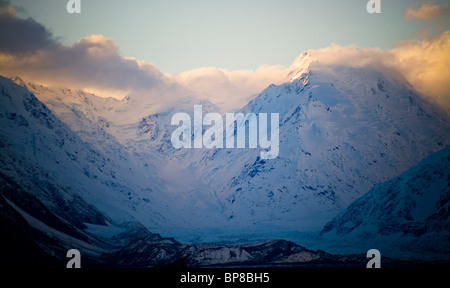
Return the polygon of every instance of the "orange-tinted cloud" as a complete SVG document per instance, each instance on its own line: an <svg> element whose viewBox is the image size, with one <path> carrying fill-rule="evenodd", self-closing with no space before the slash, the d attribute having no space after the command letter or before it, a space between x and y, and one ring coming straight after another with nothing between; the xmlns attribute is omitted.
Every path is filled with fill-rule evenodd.
<svg viewBox="0 0 450 288"><path fill-rule="evenodd" d="M413 19L423 21L437 21L444 18L448 17L450 13L450 4L440 6L432 4L429 0L428 2L421 5L422 6L416 7L419 5L415 4L407 8L403 15L404 20L408 20Z"/></svg>
<svg viewBox="0 0 450 288"><path fill-rule="evenodd" d="M5 16L16 16L17 12L15 8L9 5L9 2L4 0L0 0L0 15Z"/></svg>
<svg viewBox="0 0 450 288"><path fill-rule="evenodd" d="M6 1L0 0L0 74L8 77L19 76L27 80L52 86L63 86L104 92L100 96L124 97L133 92L154 89L170 80L150 63L140 63L135 59L122 57L119 53L119 49L112 39L99 35L91 35L68 47L58 43L53 35L42 25L31 18L23 19L16 16L16 11Z"/></svg>
<svg viewBox="0 0 450 288"><path fill-rule="evenodd" d="M450 115L450 59L449 55L450 47L450 31L446 31L440 35L422 40L414 40L406 41L400 44L395 48L388 50L383 50L375 48L361 48L349 46L344 46L334 45L322 49L307 51L319 62L315 65L325 66L334 65L340 66L363 67L373 67L385 73L390 73L390 77L399 77L406 80L427 99L435 103L444 108Z"/></svg>
<svg viewBox="0 0 450 288"><path fill-rule="evenodd" d="M450 31L445 32L428 40L418 41L409 41L390 51L394 57L392 63L396 68L400 70L407 80L419 91L444 108L450 113L450 50Z"/></svg>
<svg viewBox="0 0 450 288"><path fill-rule="evenodd" d="M415 20L419 24L419 29L417 34L419 38L424 39L434 36L443 32L449 27L450 21L450 4L438 5L433 4L434 1L429 0L425 3L416 3L408 7L405 11L403 15L403 20Z"/></svg>
<svg viewBox="0 0 450 288"><path fill-rule="evenodd" d="M50 86L67 87L86 90L101 96L111 96L119 99L129 95L134 95L141 99L158 105L165 101L175 101L176 97L183 97L188 94L201 100L209 100L227 111L241 107L247 101L250 96L259 92L272 83L279 83L284 74L282 73L283 67L277 66L262 66L256 70L230 71L213 68L201 68L175 75L165 74L159 71L153 64L144 62L128 57L124 57L119 54L119 48L113 39L98 35L92 35L85 37L71 46L66 46L59 44L45 27L32 19L22 19L17 17L14 9L4 1L0 0L0 39L0 74L9 77L19 76L28 81Z"/></svg>
<svg viewBox="0 0 450 288"><path fill-rule="evenodd" d="M6 49L1 49L0 62L0 74L11 76L16 75L49 85L76 87L83 89L91 87L103 88L107 90L116 89L126 94L131 90L143 90L155 88L167 79L162 73L151 64L146 65L144 69L136 60L122 57L118 53L118 48L112 39L99 35L93 35L84 38L70 47L55 44L50 47L44 47L37 45L33 53L20 54L16 51L12 52Z"/></svg>

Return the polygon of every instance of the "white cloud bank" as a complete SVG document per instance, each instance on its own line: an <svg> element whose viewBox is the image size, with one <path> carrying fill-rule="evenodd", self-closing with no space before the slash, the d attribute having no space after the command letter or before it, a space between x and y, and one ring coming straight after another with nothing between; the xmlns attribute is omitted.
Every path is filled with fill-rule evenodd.
<svg viewBox="0 0 450 288"><path fill-rule="evenodd" d="M270 84L280 84L287 81L287 71L285 67L281 66L270 66L264 65L255 70L247 70L231 71L209 67L201 68L181 73L173 76L175 80L193 91L198 97L209 100L220 107L224 111L232 111L241 107L247 103L249 99L259 93Z"/></svg>

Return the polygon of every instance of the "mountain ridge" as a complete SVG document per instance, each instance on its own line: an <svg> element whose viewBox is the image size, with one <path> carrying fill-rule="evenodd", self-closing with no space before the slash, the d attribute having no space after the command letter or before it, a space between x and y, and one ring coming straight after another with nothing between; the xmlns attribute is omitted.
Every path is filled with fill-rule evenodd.
<svg viewBox="0 0 450 288"><path fill-rule="evenodd" d="M204 104L205 113L219 111L210 101L198 102L194 99L185 98L177 105L155 112L146 105L139 107L131 100L104 99L79 90L53 89L25 82L18 78L13 80L34 93L14 87L9 80L1 79L3 96L0 119L4 124L0 135L2 142L2 172L28 190L40 183L44 192L39 198L56 211L50 191L58 191L64 195L77 194L105 215L112 231L121 231L120 224L134 220L150 231L174 237L185 243L236 241L243 238L273 239L283 235L299 243L296 232L319 231L324 225L377 184L387 181L418 164L420 160L450 144L450 126L447 116L427 102L403 79L386 77L385 70L363 67L325 66L305 52L292 65L291 80L281 85L271 85L237 112L248 113L280 113L280 155L275 159L260 159L258 149L176 149L171 146L170 136L175 127L169 123L173 113L185 112L191 115L195 104ZM105 230L96 223L80 225L95 234ZM134 113L132 118L122 121Z"/></svg>
<svg viewBox="0 0 450 288"><path fill-rule="evenodd" d="M235 226L260 229L258 226L302 231L321 228L329 219L376 184L394 177L450 142L448 118L420 97L409 84L398 78L388 79L382 73L388 70L322 65L318 58L305 51L291 66L292 80L280 85L270 85L237 113L280 113L280 155L273 161L258 160L259 149L173 149L169 138L175 127L170 125L170 117L177 112L192 114L194 101L184 101L179 105L147 116L125 125L114 124L114 113L130 114L136 105L127 106L126 101L99 99L95 96L73 91L65 96L78 99L75 105L47 96L58 95L57 91L46 92L37 85L33 92L52 107L81 137L107 153L123 153L123 157L136 163L133 171L143 171L147 175L152 175L152 187L147 187L148 177L141 174L140 180L134 180L142 189L172 191L172 197L183 199L184 205L165 212L161 207L151 207L167 219L149 228L156 229L162 225L172 225L173 229L158 231L164 235L183 230L187 222L197 222L203 228L202 213L194 217L186 207L197 207L225 228ZM205 113L218 111L217 107L205 102ZM190 220L184 223L176 219L167 220L175 213ZM163 205L175 205L171 199L163 200L160 195L158 201ZM145 115L146 108L142 107L138 115ZM207 223L204 228L215 226ZM284 179L281 186L278 179ZM77 131L81 126L85 131ZM287 226L281 222L292 223Z"/></svg>

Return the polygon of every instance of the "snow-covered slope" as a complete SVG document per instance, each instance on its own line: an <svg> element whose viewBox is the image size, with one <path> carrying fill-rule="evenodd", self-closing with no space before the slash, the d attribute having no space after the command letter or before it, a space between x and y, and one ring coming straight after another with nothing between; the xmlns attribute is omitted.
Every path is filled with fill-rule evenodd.
<svg viewBox="0 0 450 288"><path fill-rule="evenodd" d="M286 241L274 241L251 245L225 246L192 246L181 244L173 239L165 238L151 232L131 216L143 215L142 209L146 209L146 217L154 219L158 217L145 203L152 203L158 196L145 200L136 196L141 192L127 171L135 168L122 158L128 152L104 133L96 134L104 138L105 147L101 150L83 140L63 123L42 103L26 89L5 78L0 78L0 229L0 249L2 256L0 266L17 267L65 267L67 249L78 249L82 256L82 267L151 267L157 265L225 265L229 264L240 265L297 264L313 261L325 264L328 259L339 260L321 251L312 251ZM104 155L114 149L122 149L115 155ZM86 129L92 128L94 124L85 119ZM87 132L85 140L94 136ZM160 216L155 221L163 221L164 217ZM140 201L144 201L138 207L134 205ZM151 219L146 219L149 224Z"/></svg>
<svg viewBox="0 0 450 288"><path fill-rule="evenodd" d="M450 146L431 155L412 168L393 179L377 185L366 194L354 202L331 221L327 223L321 232L324 243L334 243L322 246L335 253L358 253L369 247L379 249L386 256L402 258L413 257L423 259L450 259Z"/></svg>
<svg viewBox="0 0 450 288"><path fill-rule="evenodd" d="M194 105L202 104L204 113L218 111L217 107L206 101L199 102L184 89L176 88L180 100L158 109L141 96L132 95L124 100L104 99L80 91L56 90L23 83L81 138L116 164L108 165L120 183L107 199L137 219L152 231L176 237L182 241L196 242L247 239L254 237L272 238L288 231L318 231L329 220L377 184L397 176L430 154L450 144L450 126L447 115L423 100L417 92L391 69L383 68L322 65L320 59L305 52L297 58L286 77L290 81L281 85L271 85L241 109L243 113L279 113L280 152L276 159L260 159L261 149L174 149L169 138L175 127L170 125L171 116L179 112L193 113ZM117 194L128 196L116 201ZM90 199L100 203L103 199Z"/></svg>
<svg viewBox="0 0 450 288"><path fill-rule="evenodd" d="M28 91L5 78L0 77L0 194L2 242L1 249L4 256L2 264L15 264L19 266L60 265L68 249L75 246L89 259L100 255L111 246L84 231L91 225L103 226L107 229L132 218L127 212L113 209L111 204L124 197L109 187L114 171L107 166L109 161L89 144L84 142L63 123L53 115L51 111ZM110 200L98 201L110 194ZM105 212L114 212L106 216Z"/></svg>
<svg viewBox="0 0 450 288"><path fill-rule="evenodd" d="M48 174L50 183L57 183L74 191L87 201L93 204L117 223L133 219L141 222L147 227L166 235L166 231L182 226L186 227L204 216L205 211L194 212L190 210L197 205L205 207L209 206L211 221L215 221L212 211L217 210L213 200L207 198L199 199L192 194L197 190L208 191L193 179L180 177L174 170L182 172L182 167L170 164L168 155L183 154L190 151L176 151L170 143L170 132L164 129L175 129L170 124L171 113L167 112L150 113L144 104L141 111L133 113L136 108L131 97L122 101L111 99L104 99L82 91L66 89L54 89L23 82L19 77L13 80L27 89L21 87L2 77L2 87L5 97L2 102L3 127L1 132L8 149L2 151L4 156L3 169L19 183L38 177L34 171ZM191 194L178 193L180 187L190 190ZM192 105L189 99L177 106ZM208 103L204 103L206 110L215 108ZM20 172L25 166L30 172L24 174ZM147 116L140 118L134 115L139 113ZM45 101L45 106L34 95ZM29 108L28 102L33 102L33 108ZM14 166L16 158L22 161Z"/></svg>
<svg viewBox="0 0 450 288"><path fill-rule="evenodd" d="M310 230L319 229L336 214L375 185L398 175L428 155L450 144L450 127L447 116L438 109L427 103L401 78L387 76L377 69L365 67L357 68L338 66L320 66L320 59L311 59L311 55L305 53L292 65L292 81L278 86L271 85L240 111L244 113L280 113L280 151L277 159L259 159L260 149L221 149L206 151L201 162L192 162L192 170L197 172L197 178L207 183L217 195L223 213L229 225L251 229L273 231L278 229L291 230Z"/></svg>
<svg viewBox="0 0 450 288"><path fill-rule="evenodd" d="M103 129L104 121L97 122L94 113L88 118L90 100L104 101L82 92L61 91L72 104L84 109L84 113L76 113L76 109L71 110L67 104L52 107L72 125L76 133L58 118L28 90L1 76L0 78L0 219L2 261L0 265L25 266L42 266L65 267L67 249L76 248L82 253L84 265L119 265L120 257L115 256L114 261L105 256L116 252L135 240L153 238L153 244L163 249L169 247L167 239L150 232L136 220L140 215L148 226L165 223L166 219L159 213L152 210L150 206L156 201L162 210L172 201L167 194L153 194L152 187L158 184L139 169L138 164L125 147ZM38 87L49 95L56 91ZM177 258L164 258L160 261L173 261ZM89 106L79 105L80 100Z"/></svg>
<svg viewBox="0 0 450 288"><path fill-rule="evenodd" d="M99 128L94 130L92 125L83 125L83 129L91 129L92 134L74 133L67 124L62 122L41 102L29 91L2 77L0 81L1 93L0 120L1 124L0 137L2 145L0 167L2 173L13 181L20 184L26 191L36 191L35 195L44 203L55 201L51 204L54 209L62 209L58 205L58 198L66 199L72 196L56 196L63 191L69 191L95 206L117 224L134 219L130 211L145 211L148 221L164 221L163 217L149 207L152 181L151 175L146 175L136 167L136 163L131 155L112 137ZM35 189L35 185L49 188L53 194L40 194L40 189ZM83 141L79 135L84 135L86 140L96 139L96 141ZM90 123L88 119L80 118L86 123ZM100 149L100 142L105 144ZM70 211L65 208L67 214Z"/></svg>

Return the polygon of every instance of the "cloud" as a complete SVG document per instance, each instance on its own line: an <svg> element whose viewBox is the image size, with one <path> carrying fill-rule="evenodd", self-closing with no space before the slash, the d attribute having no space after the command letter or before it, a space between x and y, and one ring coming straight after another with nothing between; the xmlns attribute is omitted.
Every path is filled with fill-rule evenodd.
<svg viewBox="0 0 450 288"><path fill-rule="evenodd" d="M113 96L117 98L121 98L133 92L155 89L166 84L171 81L153 65L149 63L141 63L135 59L121 56L118 48L113 39L98 35L90 35L71 46L61 45L45 27L30 18L22 19L17 17L14 9L9 6L6 1L0 1L0 74L11 77L17 75L35 82L52 86L58 86L75 87L79 89L93 90L102 92L101 96Z"/></svg>
<svg viewBox="0 0 450 288"><path fill-rule="evenodd" d="M420 28L417 35L421 38L428 38L443 32L447 29L450 22L450 4L445 4L440 6L432 3L435 2L430 0L425 3L416 3L408 7L405 11L403 15L403 20L414 20L418 22Z"/></svg>
<svg viewBox="0 0 450 288"><path fill-rule="evenodd" d="M49 48L55 44L51 34L45 27L35 21L31 18L25 19L20 19L16 17L16 11L13 7L8 5L6 1L0 1L0 40L0 53L13 53L19 56L35 52L40 49Z"/></svg>
<svg viewBox="0 0 450 288"><path fill-rule="evenodd" d="M407 8L403 15L403 19L408 20L413 19L423 21L436 21L448 17L450 13L450 4L444 5L442 6L434 5L429 0L427 3L421 5L421 6L417 7L417 3L412 5Z"/></svg>
<svg viewBox="0 0 450 288"><path fill-rule="evenodd" d="M271 84L280 84L287 81L287 69L281 65L277 66L262 65L257 70L245 70L231 71L211 67L207 67L196 69L178 74L173 76L175 80L193 91L199 97L210 101L221 108L222 111L228 112L242 107L254 96Z"/></svg>
<svg viewBox="0 0 450 288"><path fill-rule="evenodd" d="M4 15L15 16L17 12L15 8L11 6L10 6L9 2L4 0L0 0L0 15Z"/></svg>
<svg viewBox="0 0 450 288"><path fill-rule="evenodd" d="M94 88L100 91L116 91L115 96L120 98L135 90L146 90L156 88L167 80L165 76L151 64L142 65L134 59L122 57L118 53L118 48L112 39L99 35L92 35L82 39L69 48L55 43L50 47L40 47L31 54L22 55L22 53L5 51L0 57L1 66L0 70L1 74L16 75L49 85L75 87L82 89Z"/></svg>
<svg viewBox="0 0 450 288"><path fill-rule="evenodd" d="M113 39L98 35L87 36L71 46L61 45L45 27L30 18L26 19L17 18L15 10L5 0L0 0L0 74L8 77L19 76L29 81L49 86L83 89L101 96L111 96L119 99L131 95L136 106L142 102L153 109L169 105L178 99L188 97L198 100L208 100L219 107L222 112L230 112L243 106L270 84L280 84L290 80L289 73L298 65L297 60L289 67L264 65L255 70L230 71L211 67L200 68L174 75L161 73L153 64L120 55L118 47ZM314 57L320 60L320 65L340 65L358 67L370 66L388 73L396 73L395 77L404 77L419 91L443 107L450 113L450 60L448 53L450 49L450 32L448 31L434 37L403 42L393 49L387 50L334 45L321 49L307 51ZM429 2L408 12L405 17L414 17L414 19L440 19L449 13L441 6L437 9L425 10L424 5L434 6Z"/></svg>
<svg viewBox="0 0 450 288"><path fill-rule="evenodd" d="M428 100L437 104L450 114L450 57L448 57L450 49L450 31L447 31L437 36L421 40L414 40L406 41L400 44L395 48L387 50L383 50L376 48L362 48L351 46L344 46L334 45L321 49L313 50L309 50L308 53L317 60L316 66L326 67L332 65L356 67L372 67L379 70L391 77L399 79L405 79Z"/></svg>
<svg viewBox="0 0 450 288"><path fill-rule="evenodd" d="M309 54L319 62L314 65L327 66L348 66L356 68L369 66L374 67L383 67L384 59L388 56L386 51L376 48L368 48L352 46L342 46L334 44L329 47L315 50L308 50Z"/></svg>
<svg viewBox="0 0 450 288"><path fill-rule="evenodd" d="M222 111L229 111L240 108L247 103L249 97L258 93L272 83L278 84L286 80L283 66L268 66L264 65L255 70L228 71L224 69L210 68L200 68L175 75L165 74L158 70L153 64L140 61L134 58L120 56L119 49L113 39L98 35L91 35L86 37L69 47L59 44L53 35L42 25L30 18L22 19L17 17L15 9L9 5L7 1L0 0L0 74L11 77L18 75L26 80L49 86L71 87L88 91L104 97L109 96L121 99L129 95L142 99L148 102L174 101L176 97L183 97L188 94L200 100L208 100L217 105ZM185 91L178 86L184 86L190 91ZM160 91L160 93L151 93L151 89Z"/></svg>
<svg viewBox="0 0 450 288"><path fill-rule="evenodd" d="M437 103L450 113L450 59L449 55L450 47L450 31L445 32L428 40L418 41L409 41L404 43L398 47L389 51L393 56L393 60L392 65L395 66L414 87L428 98Z"/></svg>

